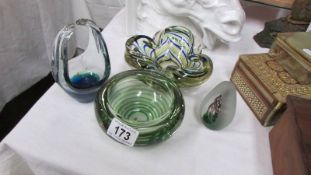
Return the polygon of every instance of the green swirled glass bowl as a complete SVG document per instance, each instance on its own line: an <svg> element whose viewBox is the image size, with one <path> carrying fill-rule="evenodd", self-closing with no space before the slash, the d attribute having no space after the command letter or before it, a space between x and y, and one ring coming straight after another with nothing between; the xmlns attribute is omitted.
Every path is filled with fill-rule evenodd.
<svg viewBox="0 0 311 175"><path fill-rule="evenodd" d="M113 118L117 118L123 123L137 130L139 134L134 146L142 146L160 142L169 138L181 123L184 115L184 101L180 91L175 83L161 74L154 71L136 70L125 71L114 76L108 81L104 85L98 92L95 101L95 109L97 118L100 125L106 132Z"/></svg>

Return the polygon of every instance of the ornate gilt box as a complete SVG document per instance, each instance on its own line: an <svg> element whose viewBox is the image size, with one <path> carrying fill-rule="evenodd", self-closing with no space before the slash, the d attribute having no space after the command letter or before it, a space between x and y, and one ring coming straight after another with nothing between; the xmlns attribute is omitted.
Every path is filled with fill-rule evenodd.
<svg viewBox="0 0 311 175"><path fill-rule="evenodd" d="M231 76L231 80L235 85L241 95L263 126L269 126L274 124L279 118L282 113L286 108L286 97L289 95L299 96L305 98L311 98L311 85L309 80L310 78L308 65L304 65L299 59L304 56L292 48L296 46L288 46L288 43L281 42L280 35L269 53L245 55L241 55L237 63ZM299 69L290 67L294 66L300 67ZM302 58L307 62L308 58ZM307 68L301 71L301 67ZM307 77L303 75L308 74Z"/></svg>
<svg viewBox="0 0 311 175"><path fill-rule="evenodd" d="M295 33L280 33L271 47L269 54L272 57L287 71L292 75L294 79L298 81L301 84L311 84L311 54L311 39L311 32L297 32Z"/></svg>

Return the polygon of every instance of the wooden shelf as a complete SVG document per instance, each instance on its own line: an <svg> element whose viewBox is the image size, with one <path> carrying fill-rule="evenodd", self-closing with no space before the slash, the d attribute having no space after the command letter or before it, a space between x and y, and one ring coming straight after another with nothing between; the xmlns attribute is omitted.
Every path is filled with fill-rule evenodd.
<svg viewBox="0 0 311 175"><path fill-rule="evenodd" d="M290 9L295 0L248 0L246 1L251 1L265 4L274 6L283 8L287 8Z"/></svg>

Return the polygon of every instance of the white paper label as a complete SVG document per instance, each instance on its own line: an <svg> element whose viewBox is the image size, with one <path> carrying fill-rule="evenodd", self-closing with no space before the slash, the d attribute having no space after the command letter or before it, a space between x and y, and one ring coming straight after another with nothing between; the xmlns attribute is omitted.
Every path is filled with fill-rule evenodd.
<svg viewBox="0 0 311 175"><path fill-rule="evenodd" d="M303 49L303 51L309 55L310 57L311 55L311 50L309 49Z"/></svg>
<svg viewBox="0 0 311 175"><path fill-rule="evenodd" d="M107 131L107 134L119 142L129 146L133 146L135 143L139 134L139 132L131 127L123 123L119 120L116 118L114 118L111 122Z"/></svg>

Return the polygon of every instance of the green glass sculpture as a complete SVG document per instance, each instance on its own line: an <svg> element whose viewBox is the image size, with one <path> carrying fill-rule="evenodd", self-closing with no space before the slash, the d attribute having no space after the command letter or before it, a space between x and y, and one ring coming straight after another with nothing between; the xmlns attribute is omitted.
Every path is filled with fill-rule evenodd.
<svg viewBox="0 0 311 175"><path fill-rule="evenodd" d="M140 69L152 69L164 73L168 77L177 83L178 87L190 87L202 84L204 82L210 77L213 69L213 65L211 59L207 56L201 53L202 51L201 46L195 46L194 37L191 31L185 27L177 26L171 26L155 34L153 39L144 35L136 35L128 39L126 43L126 50L125 57L127 62L134 67Z"/></svg>
<svg viewBox="0 0 311 175"><path fill-rule="evenodd" d="M231 82L225 81L216 86L211 92L207 94L203 100L200 111L200 116L204 125L208 128L214 130L219 130L224 128L228 125L230 124L234 117L236 108L236 93L234 85Z"/></svg>
<svg viewBox="0 0 311 175"><path fill-rule="evenodd" d="M139 134L134 146L147 145L160 142L169 138L181 123L184 115L184 101L181 93L176 84L165 76L154 71L138 70L125 71L114 76L108 81L104 85L98 92L95 101L95 107L96 115L101 127L106 131L107 131L113 118L116 118L124 124L138 131Z"/></svg>

